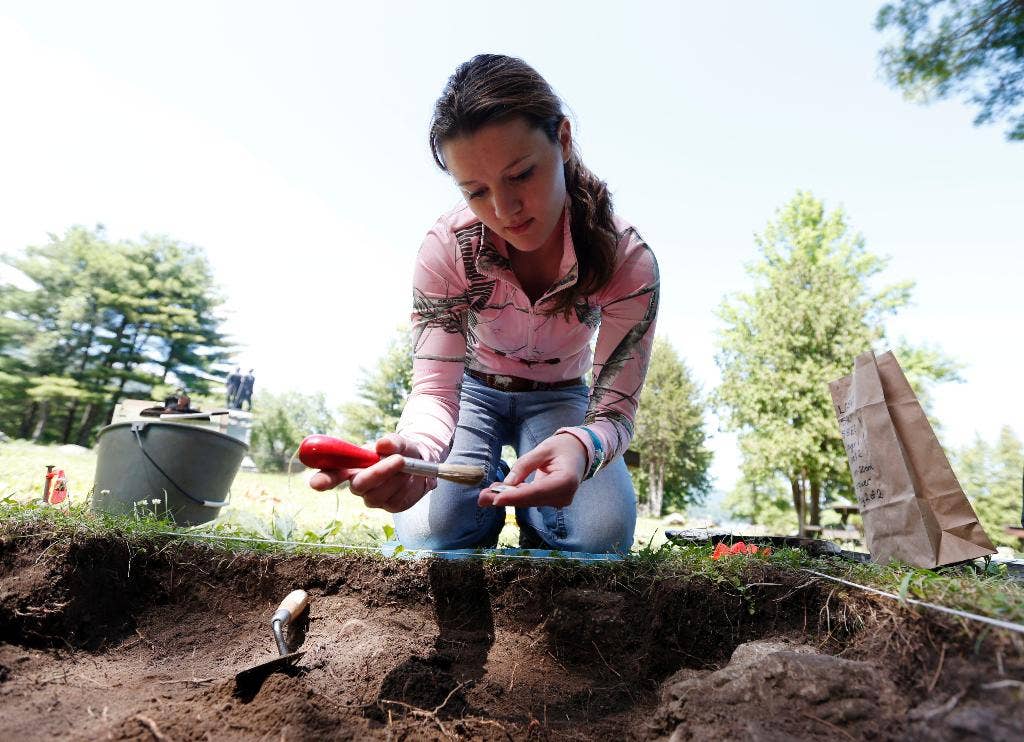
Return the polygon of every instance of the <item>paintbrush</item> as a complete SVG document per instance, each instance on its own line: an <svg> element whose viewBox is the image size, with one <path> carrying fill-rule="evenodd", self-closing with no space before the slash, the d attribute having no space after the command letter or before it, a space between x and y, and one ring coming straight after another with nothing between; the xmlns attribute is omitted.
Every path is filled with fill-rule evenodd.
<svg viewBox="0 0 1024 742"><path fill-rule="evenodd" d="M329 469L366 468L379 462L382 458L374 452L337 438L323 435L313 435L305 438L300 445L298 455L299 459L305 466L316 469ZM403 472L414 476L433 477L463 484L477 484L484 478L486 471L485 466L441 463L440 464L403 456Z"/></svg>

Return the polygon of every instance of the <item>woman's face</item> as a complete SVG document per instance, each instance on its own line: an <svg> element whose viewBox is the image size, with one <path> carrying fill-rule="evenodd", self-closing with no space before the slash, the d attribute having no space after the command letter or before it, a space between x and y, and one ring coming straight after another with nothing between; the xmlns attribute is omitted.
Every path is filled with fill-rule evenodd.
<svg viewBox="0 0 1024 742"><path fill-rule="evenodd" d="M472 211L486 226L520 251L531 252L561 244L561 219L565 205L566 191L563 166L571 151L571 134L568 120L563 118L558 131L558 142L551 142L544 132L530 126L524 118L518 117L507 121L487 125L472 134L458 137L445 143L442 148L445 163L464 195Z"/></svg>

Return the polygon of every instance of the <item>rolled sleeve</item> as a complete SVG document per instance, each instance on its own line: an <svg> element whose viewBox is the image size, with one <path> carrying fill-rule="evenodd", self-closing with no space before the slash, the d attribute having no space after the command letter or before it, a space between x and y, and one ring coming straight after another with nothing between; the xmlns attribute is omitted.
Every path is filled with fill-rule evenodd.
<svg viewBox="0 0 1024 742"><path fill-rule="evenodd" d="M413 285L413 311L411 315L414 359L412 388L397 427L397 432L415 443L422 459L441 462L447 454L459 415L459 397L466 353L466 313L468 309L465 275L457 258L457 247L448 226L442 217L427 234L417 256Z"/></svg>
<svg viewBox="0 0 1024 742"><path fill-rule="evenodd" d="M657 262L653 253L634 231L630 230L631 241L613 277L600 295L601 321L595 352L593 386L584 425L559 430L573 435L588 449L588 477L592 476L611 460L627 451L634 434L634 421L653 346L660 288Z"/></svg>

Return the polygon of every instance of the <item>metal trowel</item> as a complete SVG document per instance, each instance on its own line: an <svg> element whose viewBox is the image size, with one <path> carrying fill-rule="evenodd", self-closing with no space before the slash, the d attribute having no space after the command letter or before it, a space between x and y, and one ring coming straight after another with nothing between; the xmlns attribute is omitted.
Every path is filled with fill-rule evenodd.
<svg viewBox="0 0 1024 742"><path fill-rule="evenodd" d="M266 677L275 671L293 665L306 651L290 652L284 635L288 625L306 609L309 599L307 592L299 589L288 594L281 603L271 619L271 628L279 652L278 656L237 673L235 677L236 685L250 685Z"/></svg>

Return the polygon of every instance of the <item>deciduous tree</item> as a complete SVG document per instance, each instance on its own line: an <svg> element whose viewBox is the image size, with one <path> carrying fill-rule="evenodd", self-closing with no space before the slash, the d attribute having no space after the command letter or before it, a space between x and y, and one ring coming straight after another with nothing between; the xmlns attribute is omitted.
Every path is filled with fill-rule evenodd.
<svg viewBox="0 0 1024 742"><path fill-rule="evenodd" d="M965 492L971 500L982 524L990 537L995 543L1020 549L1020 541L1005 532L1004 527L1011 525L1020 525L1022 516L1022 472L1024 468L1024 445L1009 426L1003 426L995 442L991 444L978 436L974 442L960 450L953 458L955 471Z"/></svg>
<svg viewBox="0 0 1024 742"><path fill-rule="evenodd" d="M262 470L281 471L286 469L290 460L304 437L315 433L329 435L336 434L337 424L327 405L323 393L305 394L293 391L278 393L260 391L259 396L259 414L254 417L251 439L251 454L255 462Z"/></svg>
<svg viewBox="0 0 1024 742"><path fill-rule="evenodd" d="M356 443L373 441L388 433L394 432L411 389L412 382L413 356L411 334L408 328L401 328L377 364L369 369L362 369L362 377L357 384L357 392L361 401L345 403L342 407L343 429L345 437Z"/></svg>
<svg viewBox="0 0 1024 742"><path fill-rule="evenodd" d="M850 372L855 355L869 349L883 350L885 343L884 319L908 302L912 285L907 281L874 290L872 280L883 270L886 261L867 252L863 238L849 229L845 215L839 208L827 213L821 201L802 191L779 211L776 217L756 239L760 258L747 269L755 288L725 300L719 313L723 322L717 359L723 377L715 398L725 428L738 433L745 480L765 490L778 475L787 481L801 534L807 524L820 525L820 506L832 495L852 496L850 475L826 383ZM936 352L907 349L898 353L910 360L914 378L918 383L955 377L956 366Z"/></svg>
<svg viewBox="0 0 1024 742"><path fill-rule="evenodd" d="M733 518L767 527L772 533L781 534L792 533L798 526L788 482L778 475L755 483L744 476L740 477L733 489L726 496L723 505Z"/></svg>
<svg viewBox="0 0 1024 742"><path fill-rule="evenodd" d="M1010 123L1006 135L1009 140L1024 140L1024 0L900 0L885 5L879 10L876 20L877 30L893 29L898 35L880 54L883 69L890 82L903 91L908 99L924 103L962 93L981 108L973 123L977 125L1004 118Z"/></svg>

